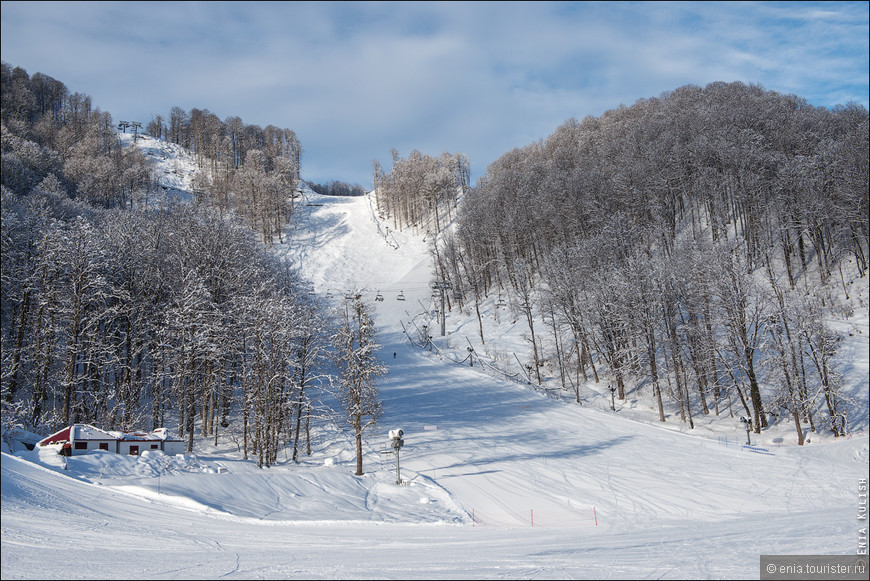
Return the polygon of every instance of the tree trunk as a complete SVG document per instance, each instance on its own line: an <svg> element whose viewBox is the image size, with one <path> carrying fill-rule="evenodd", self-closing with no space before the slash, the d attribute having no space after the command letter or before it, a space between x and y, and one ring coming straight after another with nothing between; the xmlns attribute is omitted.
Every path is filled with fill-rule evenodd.
<svg viewBox="0 0 870 581"><path fill-rule="evenodd" d="M793 417L798 438L798 445L800 446L804 445L805 442L800 420L797 410L792 410L792 415Z"/></svg>
<svg viewBox="0 0 870 581"><path fill-rule="evenodd" d="M357 427L355 436L356 452L356 476L363 476L362 447L362 435L359 427Z"/></svg>
<svg viewBox="0 0 870 581"><path fill-rule="evenodd" d="M750 383L750 398L752 403L754 414L754 422L753 426L756 434L760 434L761 429L768 426L768 424L761 397L760 389L754 368L753 357L754 350L748 348L743 352L746 358L747 368L747 373Z"/></svg>

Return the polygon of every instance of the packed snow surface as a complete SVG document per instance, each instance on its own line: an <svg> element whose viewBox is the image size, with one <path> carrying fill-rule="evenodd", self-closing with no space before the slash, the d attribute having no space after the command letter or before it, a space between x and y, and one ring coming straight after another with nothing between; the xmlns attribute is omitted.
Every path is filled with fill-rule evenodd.
<svg viewBox="0 0 870 581"><path fill-rule="evenodd" d="M858 546L860 487L869 467L866 422L848 438L836 440L812 434L811 443L799 448L787 428L752 436L752 449L743 448L746 436L739 421L700 421L691 431L673 415L659 425L641 393L611 409L606 384L584 395L583 406L569 397L517 381L508 364L523 357L521 331L510 332L514 316L492 303L485 306L486 321L502 323L483 346L474 314L450 311L442 338L432 295L429 243L422 232L399 231L378 215L374 197L328 198L305 189L285 243L274 250L295 260L314 290L341 306L346 293L362 293L375 306L382 360L390 370L378 385L385 407L379 430L368 434L363 477L356 476L352 440L338 425L319 427L311 455L263 469L244 459L231 439L214 446L199 441L195 454L174 456L151 452L134 457L97 452L64 460L51 450L2 454L2 579L392 578L619 578L758 578L760 554L855 554ZM867 310L847 322L852 332L848 381L856 392L864 391L859 415L867 416ZM395 456L380 453L394 427L405 433L397 486ZM428 349L416 345L426 332L434 337Z"/></svg>

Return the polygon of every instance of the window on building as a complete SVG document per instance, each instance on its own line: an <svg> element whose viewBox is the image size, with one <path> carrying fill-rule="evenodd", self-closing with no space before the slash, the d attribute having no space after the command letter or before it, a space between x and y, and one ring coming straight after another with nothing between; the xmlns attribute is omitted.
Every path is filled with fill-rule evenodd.
<svg viewBox="0 0 870 581"><path fill-rule="evenodd" d="M157 449L160 447L156 444L151 444L151 449Z"/></svg>
<svg viewBox="0 0 870 581"><path fill-rule="evenodd" d="M77 441L74 444L75 451L76 450L87 450L88 446L87 447L87 442Z"/></svg>
<svg viewBox="0 0 870 581"><path fill-rule="evenodd" d="M99 449L108 451L109 449L109 447L107 442L102 442L104 443L99 443Z"/></svg>
<svg viewBox="0 0 870 581"><path fill-rule="evenodd" d="M136 446L130 445L129 455L139 455L139 445L134 445Z"/></svg>

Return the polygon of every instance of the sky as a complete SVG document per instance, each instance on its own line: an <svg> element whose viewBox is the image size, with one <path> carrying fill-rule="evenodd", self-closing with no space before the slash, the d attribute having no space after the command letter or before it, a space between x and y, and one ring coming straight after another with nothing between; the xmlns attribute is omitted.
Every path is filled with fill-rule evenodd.
<svg viewBox="0 0 870 581"><path fill-rule="evenodd" d="M468 155L474 180L503 153L549 136L560 124L653 97L682 86L738 81L805 98L812 105L828 107L853 101L868 107L869 2L41 2L3 1L2 6L2 61L31 73L41 72L63 82L71 92L86 93L116 120L148 122L157 114L167 117L172 107L207 109L222 119L237 115L247 124L294 129L304 148L302 178L319 183L336 180L370 186L373 159L390 169L393 148L404 158L414 149L436 156L445 151Z"/></svg>

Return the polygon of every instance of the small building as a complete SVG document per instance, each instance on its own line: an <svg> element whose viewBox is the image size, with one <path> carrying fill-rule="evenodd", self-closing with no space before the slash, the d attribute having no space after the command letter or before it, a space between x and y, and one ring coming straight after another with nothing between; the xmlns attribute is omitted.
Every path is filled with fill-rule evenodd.
<svg viewBox="0 0 870 581"><path fill-rule="evenodd" d="M150 433L136 432L124 433L118 443L118 453L128 455L137 455L143 451L148 450L159 450L169 455L183 454L186 450L186 443L182 440L171 436L166 428L160 428Z"/></svg>
<svg viewBox="0 0 870 581"><path fill-rule="evenodd" d="M125 455L137 455L146 450L159 450L170 455L181 454L185 452L185 444L183 440L169 436L167 428L160 428L150 433L138 432L129 433L114 431L105 431L87 424L74 424L45 438L36 444L41 447L60 445L59 453L66 455L79 455L98 450L102 450Z"/></svg>

